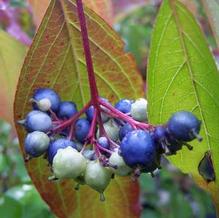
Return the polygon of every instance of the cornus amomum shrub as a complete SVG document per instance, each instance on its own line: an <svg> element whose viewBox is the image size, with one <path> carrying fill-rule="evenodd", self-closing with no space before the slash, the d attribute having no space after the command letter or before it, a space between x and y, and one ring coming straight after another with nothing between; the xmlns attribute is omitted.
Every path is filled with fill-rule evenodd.
<svg viewBox="0 0 219 218"><path fill-rule="evenodd" d="M217 188L216 143L219 118L218 100L219 96L219 76L213 59L203 36L193 17L182 4L175 0L165 0L162 5L154 29L148 66L147 91L147 101L143 96L143 83L130 56L123 52L123 43L111 28L91 10L86 7L84 13L82 1L52 0L25 60L18 85L15 103L15 119L18 124L17 130L29 173L42 196L46 200L57 216L62 217L90 217L90 210L94 216L139 217L139 192L137 180L141 173L152 173L161 168L160 161L163 156L169 157L180 169L193 175L195 180L204 187L211 190L215 201L218 202ZM210 165L213 176L208 176L205 162L206 151L210 157ZM98 193L102 202L106 198L104 205L100 201L96 201Z"/></svg>

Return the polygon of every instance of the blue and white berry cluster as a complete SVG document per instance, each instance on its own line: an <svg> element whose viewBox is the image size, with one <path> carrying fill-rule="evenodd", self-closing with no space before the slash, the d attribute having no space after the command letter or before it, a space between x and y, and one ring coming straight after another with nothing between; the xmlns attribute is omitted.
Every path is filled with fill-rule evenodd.
<svg viewBox="0 0 219 218"><path fill-rule="evenodd" d="M180 111L173 114L166 124L157 126L148 123L147 116L147 100L141 98L136 100L122 99L113 106L107 99L102 98L98 98L98 102L89 101L79 112L76 103L69 101L62 101L60 97L54 90L47 88L41 88L36 90L31 99L33 110L26 115L25 119L18 122L24 125L27 132L24 144L24 148L28 159L36 158L43 155L47 159L53 174L49 179L74 179L77 183L76 190L81 185L87 185L100 193L100 199L104 200L104 191L114 176L129 176L136 177L144 172L151 173L160 167L160 161L163 154L169 155L173 155L185 145L190 149L193 147L187 143L196 138L201 141L200 133L201 123L193 113L186 111Z"/></svg>

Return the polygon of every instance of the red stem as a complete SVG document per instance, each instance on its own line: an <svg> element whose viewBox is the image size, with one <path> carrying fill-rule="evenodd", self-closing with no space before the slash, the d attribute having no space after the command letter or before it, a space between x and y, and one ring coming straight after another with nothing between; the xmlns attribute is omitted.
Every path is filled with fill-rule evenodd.
<svg viewBox="0 0 219 218"><path fill-rule="evenodd" d="M88 34L86 23L86 19L84 13L83 5L82 0L76 0L77 6L78 15L80 23L81 31L85 56L87 68L88 75L90 88L92 102L94 107L97 108L99 108L98 101L98 96L99 96L95 78L94 70L93 65L90 48Z"/></svg>
<svg viewBox="0 0 219 218"><path fill-rule="evenodd" d="M110 110L110 111L105 110L100 107L102 111L106 113L112 117L125 120L127 122L133 127L137 127L149 130L149 129L153 129L154 128L153 125L148 124L139 122L135 120L129 116L125 114L114 108L114 107L100 99L99 100L100 105L101 105Z"/></svg>

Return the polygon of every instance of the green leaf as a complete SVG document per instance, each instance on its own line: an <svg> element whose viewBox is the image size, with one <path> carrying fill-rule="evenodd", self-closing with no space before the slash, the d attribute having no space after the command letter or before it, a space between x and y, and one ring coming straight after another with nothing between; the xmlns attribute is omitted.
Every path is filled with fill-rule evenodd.
<svg viewBox="0 0 219 218"><path fill-rule="evenodd" d="M153 34L149 61L148 82L149 118L151 123L160 124L167 122L172 113L181 110L187 110L195 113L202 122L201 136L205 139L200 143L194 140L191 144L195 147L192 152L185 148L176 155L169 159L184 172L192 174L197 183L207 190L210 191L219 209L219 191L218 187L219 183L218 176L219 178L219 149L218 145L219 141L219 75L214 60L199 26L190 12L179 2L175 0L165 0L159 12ZM207 150L211 150L213 162L216 173L216 181L208 184L198 173L198 165Z"/></svg>
<svg viewBox="0 0 219 218"><path fill-rule="evenodd" d="M22 218L23 210L22 205L18 201L13 199L13 198L6 196L4 196L0 198L0 211L1 217L14 218Z"/></svg>
<svg viewBox="0 0 219 218"><path fill-rule="evenodd" d="M219 46L219 24L218 26L219 20L219 0L211 0L205 1L207 0L201 0L202 3L208 18L210 25L216 41L217 43L218 48Z"/></svg>
<svg viewBox="0 0 219 218"><path fill-rule="evenodd" d="M71 0L52 0L43 20L35 37L32 45L26 57L19 80L15 102L15 121L24 118L27 113L31 110L31 105L29 101L33 94L34 90L40 87L47 87L54 88L61 96L63 100L73 100L77 105L79 109L88 101L90 97L87 74L79 23L75 1ZM66 217L71 218L81 217L85 218L104 217L121 217L134 218L139 216L138 200L139 188L137 183L133 183L129 178L114 178L106 191L106 203L100 202L98 193L84 185L78 193L74 189L74 182L67 180L57 183L50 182L46 179L51 173L46 161L42 158L38 158L27 163L27 169L35 185L43 198L49 205L57 216L62 218ZM116 101L120 98L136 98L144 95L142 90L143 84L141 78L136 69L136 66L130 55L123 53L124 46L121 40L115 32L100 18L92 11L86 8L85 11L94 66L97 83L101 96L108 98L112 103ZM17 131L22 151L26 131L21 127L17 125Z"/></svg>
<svg viewBox="0 0 219 218"><path fill-rule="evenodd" d="M19 72L23 63L24 57L26 53L26 47L22 44L13 38L8 34L0 29L0 85L1 89L0 96L1 101L0 102L0 117L8 121L12 124L13 122L13 104L16 87L19 75Z"/></svg>

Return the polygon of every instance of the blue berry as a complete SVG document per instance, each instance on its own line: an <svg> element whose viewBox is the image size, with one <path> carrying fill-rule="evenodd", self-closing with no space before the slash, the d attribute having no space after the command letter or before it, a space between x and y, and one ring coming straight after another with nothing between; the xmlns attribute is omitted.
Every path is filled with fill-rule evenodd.
<svg viewBox="0 0 219 218"><path fill-rule="evenodd" d="M79 142L83 143L85 140L89 132L90 128L90 124L88 120L84 118L80 118L80 120L79 118L75 124L75 137Z"/></svg>
<svg viewBox="0 0 219 218"><path fill-rule="evenodd" d="M39 131L35 131L31 133L30 133L26 136L24 144L25 152L32 157L36 157L40 156L47 151L49 144L50 140L48 136L44 133Z"/></svg>
<svg viewBox="0 0 219 218"><path fill-rule="evenodd" d="M28 132L38 131L47 132L52 129L52 121L49 115L45 113L40 111L34 110L27 114L26 118L25 119L25 127Z"/></svg>
<svg viewBox="0 0 219 218"><path fill-rule="evenodd" d="M154 131L153 134L154 132L154 138L156 141L160 141L164 139L165 139L166 135L166 128L163 126L157 126Z"/></svg>
<svg viewBox="0 0 219 218"><path fill-rule="evenodd" d="M100 146L104 148L109 149L110 147L110 145L108 139L105 137L100 137L97 141Z"/></svg>
<svg viewBox="0 0 219 218"><path fill-rule="evenodd" d="M130 113L131 109L131 107L132 101L127 99L123 99L121 100L115 104L115 108L123 113Z"/></svg>
<svg viewBox="0 0 219 218"><path fill-rule="evenodd" d="M86 113L86 114L88 121L92 122L94 114L94 106L90 106L85 113ZM101 114L101 118L103 122L107 122L109 119L109 118L106 113L102 112ZM108 100L104 98L101 98L103 101L109 104L110 104ZM100 107L104 108L103 106Z"/></svg>
<svg viewBox="0 0 219 218"><path fill-rule="evenodd" d="M124 138L127 133L133 131L134 130L132 126L128 123L127 123L121 127L119 133L119 137L120 141Z"/></svg>
<svg viewBox="0 0 219 218"><path fill-rule="evenodd" d="M94 106L90 106L85 113L86 113L87 119L91 122L92 122L94 114Z"/></svg>
<svg viewBox="0 0 219 218"><path fill-rule="evenodd" d="M165 152L166 142L167 141L166 134L167 136L166 128L163 126L157 126L154 131L154 132L151 133L153 138L155 142L155 143L158 153L163 153Z"/></svg>
<svg viewBox="0 0 219 218"><path fill-rule="evenodd" d="M58 117L62 119L68 119L70 118L77 113L77 108L75 103L73 102L67 101L63 101L62 103L61 101L58 112Z"/></svg>
<svg viewBox="0 0 219 218"><path fill-rule="evenodd" d="M33 104L34 109L40 109L38 110L48 111L46 110L50 109L55 112L58 110L60 102L60 98L58 94L53 90L49 88L41 88L36 90L33 96L33 98L35 101Z"/></svg>
<svg viewBox="0 0 219 218"><path fill-rule="evenodd" d="M156 150L153 139L152 138L149 132L141 130L135 130L133 131L128 133L123 139L120 146L121 150L121 155L123 158L126 164L131 167L140 167L146 171L150 171L152 163L156 162L157 157Z"/></svg>
<svg viewBox="0 0 219 218"><path fill-rule="evenodd" d="M167 126L169 133L176 139L180 141L184 141L186 142L191 141L196 138L199 138L197 139L201 140L201 137L198 135L201 127L201 121L199 121L195 115L190 112L186 111L180 111L175 113L174 113L170 119L169 120Z"/></svg>
<svg viewBox="0 0 219 218"><path fill-rule="evenodd" d="M71 141L67 139L62 138L58 139L54 141L52 141L49 145L47 155L48 153L48 160L50 164L52 164L54 156L55 156L58 150L59 149L63 149L68 147L69 146L76 149L76 144L72 141Z"/></svg>
<svg viewBox="0 0 219 218"><path fill-rule="evenodd" d="M97 159L96 155L94 150L89 149L85 149L82 154L83 154L84 157L89 160L93 160Z"/></svg>
<svg viewBox="0 0 219 218"><path fill-rule="evenodd" d="M176 154L176 152L182 149L183 144L182 142L177 140L173 135L167 133L166 138L166 143L167 143L166 145L168 149L168 151L167 155L171 155Z"/></svg>

